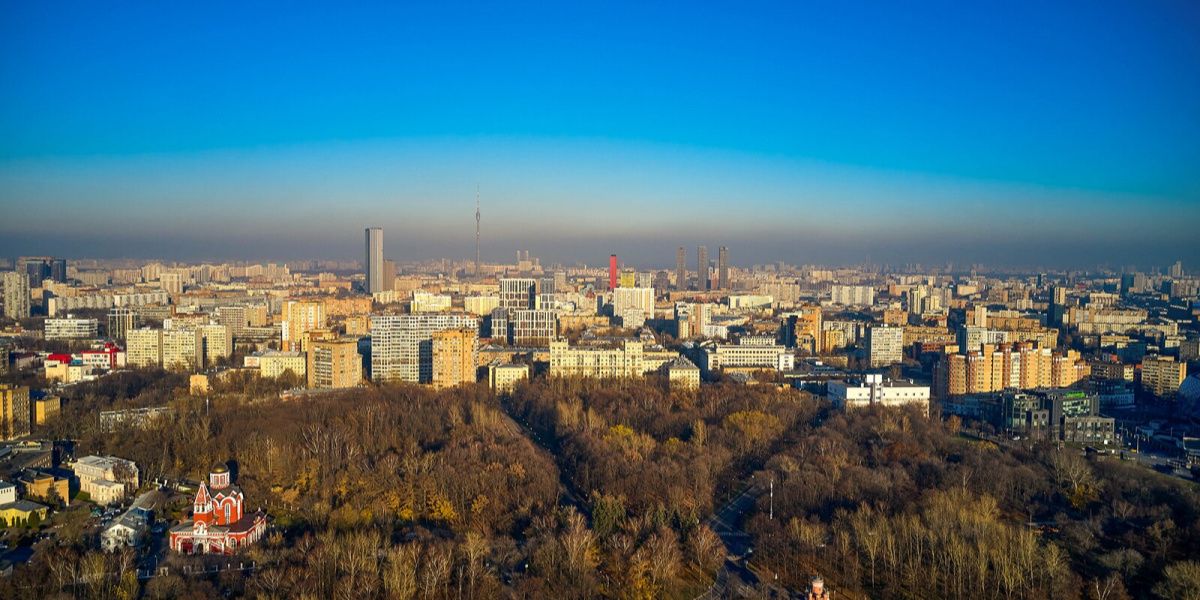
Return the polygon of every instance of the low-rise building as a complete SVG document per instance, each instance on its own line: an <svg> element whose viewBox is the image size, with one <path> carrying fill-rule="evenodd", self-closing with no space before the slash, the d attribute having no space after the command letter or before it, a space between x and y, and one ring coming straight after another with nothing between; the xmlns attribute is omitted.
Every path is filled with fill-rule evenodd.
<svg viewBox="0 0 1200 600"><path fill-rule="evenodd" d="M741 339L737 344L710 344L705 346L703 354L703 369L709 372L720 370L739 370L743 371L762 370L790 371L794 368L795 355L793 351L785 346L766 341Z"/></svg>
<svg viewBox="0 0 1200 600"><path fill-rule="evenodd" d="M31 401L30 416L32 425L43 425L54 415L59 413L61 409L61 398L57 396L46 396Z"/></svg>
<svg viewBox="0 0 1200 600"><path fill-rule="evenodd" d="M629 378L640 377L645 373L642 342L631 340L623 341L620 346L606 345L571 347L566 340L550 341L550 365L549 374L553 377L580 377L604 379L609 378Z"/></svg>
<svg viewBox="0 0 1200 600"><path fill-rule="evenodd" d="M306 377L307 358L304 353L297 351L290 352L278 351L265 351L258 356L258 367L260 375L265 378L277 378L290 371L295 376Z"/></svg>
<svg viewBox="0 0 1200 600"><path fill-rule="evenodd" d="M126 547L135 548L142 544L153 523L154 514L153 510L159 493L155 491L149 491L140 495L133 503L130 508L123 513L101 532L101 548L107 552L112 552Z"/></svg>
<svg viewBox="0 0 1200 600"><path fill-rule="evenodd" d="M136 464L124 459L108 456L102 457L93 455L79 459L72 467L79 480L81 491L87 493L95 504L104 506L121 500L129 492L137 488L139 473Z"/></svg>
<svg viewBox="0 0 1200 600"><path fill-rule="evenodd" d="M70 339L93 339L97 337L98 329L98 319L66 318L48 318L45 322L45 339L49 340Z"/></svg>
<svg viewBox="0 0 1200 600"><path fill-rule="evenodd" d="M51 473L33 469L26 469L16 480L22 491L22 495L27 498L34 498L46 501L59 500L65 505L69 505L70 495L70 483L68 479L58 477Z"/></svg>
<svg viewBox="0 0 1200 600"><path fill-rule="evenodd" d="M827 385L828 395L834 407L842 409L875 406L897 406L916 405L928 411L931 391L929 386L915 384L910 381L899 381L886 379L880 374L869 374L861 379L848 381L830 381Z"/></svg>
<svg viewBox="0 0 1200 600"><path fill-rule="evenodd" d="M488 375L490 388L497 393L512 393L520 381L529 379L529 366L525 364L505 363L488 364Z"/></svg>
<svg viewBox="0 0 1200 600"><path fill-rule="evenodd" d="M700 388L700 379L701 373L698 367L685 357L680 356L665 365L668 382L670 388L680 390L696 390Z"/></svg>
<svg viewBox="0 0 1200 600"><path fill-rule="evenodd" d="M11 503L0 505L0 522L6 527L14 527L20 525L29 523L35 516L38 521L44 521L48 513L48 507L38 503L26 500L19 500Z"/></svg>

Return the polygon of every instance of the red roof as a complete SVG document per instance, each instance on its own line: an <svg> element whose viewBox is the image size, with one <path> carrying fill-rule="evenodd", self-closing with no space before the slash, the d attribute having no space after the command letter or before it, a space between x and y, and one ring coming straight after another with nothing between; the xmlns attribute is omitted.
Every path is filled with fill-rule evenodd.
<svg viewBox="0 0 1200 600"><path fill-rule="evenodd" d="M69 364L72 360L72 356L70 354L60 353L53 353L48 355L46 360Z"/></svg>

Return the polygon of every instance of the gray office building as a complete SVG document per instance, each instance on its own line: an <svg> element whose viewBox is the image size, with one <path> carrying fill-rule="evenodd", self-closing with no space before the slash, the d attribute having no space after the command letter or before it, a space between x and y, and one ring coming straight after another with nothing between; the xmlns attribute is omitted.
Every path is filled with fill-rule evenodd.
<svg viewBox="0 0 1200 600"><path fill-rule="evenodd" d="M365 262L366 272L366 286L367 292L373 294L384 290L383 230L384 229L376 227L365 229L365 240L366 258Z"/></svg>

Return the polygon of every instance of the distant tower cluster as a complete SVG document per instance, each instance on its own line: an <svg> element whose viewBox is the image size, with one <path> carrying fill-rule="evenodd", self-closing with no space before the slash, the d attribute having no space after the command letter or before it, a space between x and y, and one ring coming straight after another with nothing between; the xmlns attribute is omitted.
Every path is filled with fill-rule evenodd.
<svg viewBox="0 0 1200 600"><path fill-rule="evenodd" d="M686 249L682 246L677 248L676 261L676 288L682 290L687 289Z"/></svg>
<svg viewBox="0 0 1200 600"><path fill-rule="evenodd" d="M383 229L378 227L365 229L366 263L366 286L368 293L373 294L384 290Z"/></svg>
<svg viewBox="0 0 1200 600"><path fill-rule="evenodd" d="M725 246L720 246L718 256L718 289L723 290L728 290L730 286L728 262L728 248Z"/></svg>

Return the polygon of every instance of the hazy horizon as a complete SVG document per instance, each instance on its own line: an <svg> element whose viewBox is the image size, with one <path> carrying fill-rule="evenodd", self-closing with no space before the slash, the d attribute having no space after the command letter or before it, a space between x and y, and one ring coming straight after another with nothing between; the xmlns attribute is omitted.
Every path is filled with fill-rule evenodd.
<svg viewBox="0 0 1200 600"><path fill-rule="evenodd" d="M1200 109L1200 9L1192 2L1164 2L1154 12L1117 4L1017 2L987 7L938 2L911 7L848 6L843 12L780 3L753 10L629 6L638 16L581 7L472 8L361 7L332 14L304 6L284 14L261 8L215 4L210 8L23 5L0 26L0 207L0 255L51 254L73 257L245 260L360 259L362 227L377 225L387 229L387 254L399 260L474 257L474 190L481 189L484 258L500 261L525 248L549 262L602 264L610 252L640 267L673 266L675 246L684 245L694 266L696 244L728 245L734 265L770 262L848 264L864 262L1066 267L1200 263Z"/></svg>

